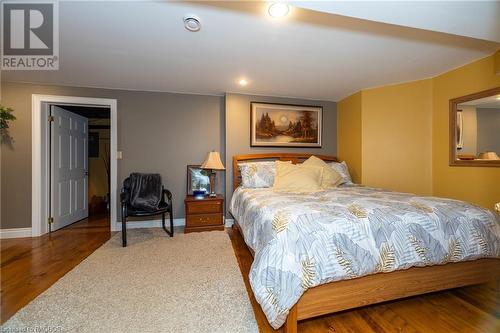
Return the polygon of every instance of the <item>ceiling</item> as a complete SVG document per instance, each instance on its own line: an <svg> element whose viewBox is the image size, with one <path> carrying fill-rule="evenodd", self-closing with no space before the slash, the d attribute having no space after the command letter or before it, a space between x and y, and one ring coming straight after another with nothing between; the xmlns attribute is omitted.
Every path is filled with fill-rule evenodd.
<svg viewBox="0 0 500 333"><path fill-rule="evenodd" d="M304 1L294 2L294 6L324 12L387 23L447 33L493 41L500 42L500 2L496 1L431 1L404 1Z"/></svg>
<svg viewBox="0 0 500 333"><path fill-rule="evenodd" d="M458 106L473 106L479 108L483 108L500 109L500 95L493 95L495 96L490 96L479 99L474 100L458 104L460 105Z"/></svg>
<svg viewBox="0 0 500 333"><path fill-rule="evenodd" d="M408 27L401 22L397 25L377 22L376 18L362 19L316 10L293 7L288 18L276 20L266 15L266 3L260 2L112 2L60 1L59 5L60 19L60 69L56 71L3 71L1 80L105 88L221 95L228 92L295 97L336 101L361 89L431 77L494 53L500 47L497 36L489 39L478 34L476 26L471 33L447 30L433 31ZM188 32L183 25L183 16L192 12L201 18L202 28L199 32ZM440 19L453 25L455 16L441 14ZM238 86L238 80L243 77L249 82L245 87ZM482 39L460 36L459 32L467 36L482 37ZM432 7L434 2L425 2L426 6ZM472 22L481 21L479 17Z"/></svg>

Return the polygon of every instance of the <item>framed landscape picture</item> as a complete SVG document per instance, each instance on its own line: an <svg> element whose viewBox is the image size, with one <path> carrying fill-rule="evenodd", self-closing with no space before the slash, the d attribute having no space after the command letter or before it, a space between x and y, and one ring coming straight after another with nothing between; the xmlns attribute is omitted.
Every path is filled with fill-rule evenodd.
<svg viewBox="0 0 500 333"><path fill-rule="evenodd" d="M321 147L322 123L322 106L307 106L263 103L251 102L251 147Z"/></svg>
<svg viewBox="0 0 500 333"><path fill-rule="evenodd" d="M210 193L210 185L209 176L210 170L202 169L201 170L200 165L187 165L187 195L193 195L193 190L204 191L206 193Z"/></svg>

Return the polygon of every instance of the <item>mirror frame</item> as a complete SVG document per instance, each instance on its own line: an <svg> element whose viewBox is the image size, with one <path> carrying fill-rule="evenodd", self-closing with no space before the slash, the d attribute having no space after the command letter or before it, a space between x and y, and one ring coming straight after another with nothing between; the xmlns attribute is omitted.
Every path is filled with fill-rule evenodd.
<svg viewBox="0 0 500 333"><path fill-rule="evenodd" d="M456 130L457 122L456 124L457 114L457 106L462 103L478 99L500 94L500 86L495 88L491 89L472 94L452 99L449 102L450 109L449 118L449 166L459 166L496 167L500 167L500 160L493 160L489 161L485 160L458 160L456 157Z"/></svg>

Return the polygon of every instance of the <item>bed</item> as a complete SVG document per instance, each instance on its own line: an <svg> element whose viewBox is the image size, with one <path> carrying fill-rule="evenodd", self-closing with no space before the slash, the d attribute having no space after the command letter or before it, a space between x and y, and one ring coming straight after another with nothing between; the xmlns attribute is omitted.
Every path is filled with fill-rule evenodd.
<svg viewBox="0 0 500 333"><path fill-rule="evenodd" d="M241 233L254 258L250 274L251 287L271 326L278 328L284 324L284 332L297 332L297 321L321 315L386 301L430 292L486 282L500 278L500 219L495 213L461 201L431 197L424 197L353 185L311 193L277 193L268 188L240 188L241 177L238 164L242 162L279 160L297 163L308 158L311 154L270 153L233 156L233 182L234 192L229 209L235 220L235 226ZM327 162L337 162L336 157L315 155Z"/></svg>

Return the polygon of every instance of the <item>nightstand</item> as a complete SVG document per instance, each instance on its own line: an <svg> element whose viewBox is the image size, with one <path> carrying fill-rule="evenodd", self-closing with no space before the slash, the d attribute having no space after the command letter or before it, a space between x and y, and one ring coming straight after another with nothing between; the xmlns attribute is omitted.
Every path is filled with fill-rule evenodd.
<svg viewBox="0 0 500 333"><path fill-rule="evenodd" d="M187 195L185 201L185 212L186 218L185 233L194 232L216 230L224 230L223 214L224 208L224 199L222 195L218 195L215 197L206 197L199 199L194 198L192 195Z"/></svg>

